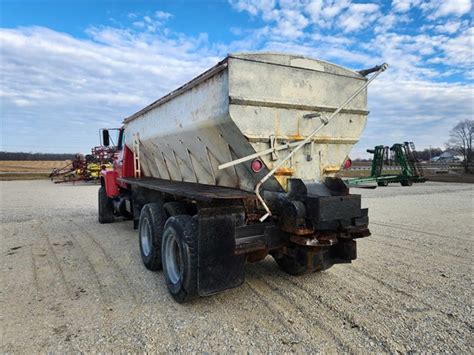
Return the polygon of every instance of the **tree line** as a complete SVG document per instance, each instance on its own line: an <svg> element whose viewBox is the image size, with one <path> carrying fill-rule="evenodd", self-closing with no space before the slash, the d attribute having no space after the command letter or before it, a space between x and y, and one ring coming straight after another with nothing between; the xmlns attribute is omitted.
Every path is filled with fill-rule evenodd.
<svg viewBox="0 0 474 355"><path fill-rule="evenodd" d="M442 148L430 148L432 149L416 150L415 152L416 156L419 160L426 161L430 161L430 159L434 158L439 156L444 152Z"/></svg>
<svg viewBox="0 0 474 355"><path fill-rule="evenodd" d="M0 160L9 161L27 160L28 161L41 161L64 160L70 160L74 159L75 154L69 153L39 153L17 152L12 152L0 151Z"/></svg>

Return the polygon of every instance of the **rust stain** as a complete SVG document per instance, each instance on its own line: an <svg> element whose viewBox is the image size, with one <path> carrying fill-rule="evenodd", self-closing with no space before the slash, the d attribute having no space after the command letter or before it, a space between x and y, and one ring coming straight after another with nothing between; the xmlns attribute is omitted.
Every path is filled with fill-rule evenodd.
<svg viewBox="0 0 474 355"><path fill-rule="evenodd" d="M323 168L323 173L335 173L340 171L341 169L341 167L340 166L332 165L328 165Z"/></svg>
<svg viewBox="0 0 474 355"><path fill-rule="evenodd" d="M303 140L307 137L297 134L294 135L287 135L287 139L292 140L298 141Z"/></svg>
<svg viewBox="0 0 474 355"><path fill-rule="evenodd" d="M290 176L294 174L295 173L295 169L287 167L282 167L278 169L277 169L274 175L281 176Z"/></svg>
<svg viewBox="0 0 474 355"><path fill-rule="evenodd" d="M296 170L292 168L288 167L282 167L278 169L277 169L274 175L277 180L280 184L285 190L288 190L288 179L294 174Z"/></svg>

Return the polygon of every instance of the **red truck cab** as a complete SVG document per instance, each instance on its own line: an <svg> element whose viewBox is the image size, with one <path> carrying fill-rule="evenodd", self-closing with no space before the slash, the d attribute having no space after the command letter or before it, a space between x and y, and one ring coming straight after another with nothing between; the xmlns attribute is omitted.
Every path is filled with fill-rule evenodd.
<svg viewBox="0 0 474 355"><path fill-rule="evenodd" d="M126 189L128 188L127 184L121 182L117 179L124 177L133 177L134 173L133 164L133 153L124 141L124 127L117 129L102 129L102 144L108 147L112 143L116 143L113 164L113 170L101 170L101 184L104 188L107 197L112 198L118 197L120 194L120 189ZM111 140L110 131L116 131L116 137L115 141Z"/></svg>

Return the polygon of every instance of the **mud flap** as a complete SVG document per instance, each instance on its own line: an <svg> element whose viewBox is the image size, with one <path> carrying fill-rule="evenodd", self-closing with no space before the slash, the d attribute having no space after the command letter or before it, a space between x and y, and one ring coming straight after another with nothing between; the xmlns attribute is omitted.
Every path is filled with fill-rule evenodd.
<svg viewBox="0 0 474 355"><path fill-rule="evenodd" d="M244 282L245 272L245 256L234 256L235 248L235 228L244 224L245 215L244 210L241 206L224 206L222 207L209 207L199 208L199 231L198 254L198 292L200 296L206 296L214 294L227 289L240 286Z"/></svg>

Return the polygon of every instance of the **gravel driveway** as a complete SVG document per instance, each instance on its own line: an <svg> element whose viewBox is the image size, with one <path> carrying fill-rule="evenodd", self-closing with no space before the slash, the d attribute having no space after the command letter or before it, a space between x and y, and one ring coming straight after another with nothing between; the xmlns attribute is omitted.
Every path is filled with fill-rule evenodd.
<svg viewBox="0 0 474 355"><path fill-rule="evenodd" d="M472 290L474 185L429 183L407 187L391 186L374 190L352 190L362 194L364 207L369 207L371 237L359 240L358 259L350 265L337 265L325 272L294 278L281 272L271 258L247 266L247 279L242 287L184 305L176 304L168 294L161 272L153 273L144 268L139 255L137 233L127 220L104 226L97 222L96 211L97 185L55 185L47 181L0 182L1 224L0 316L1 328L0 352L127 351L187 351L221 352L238 351L267 352L410 352L434 352L473 353Z"/></svg>

